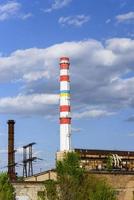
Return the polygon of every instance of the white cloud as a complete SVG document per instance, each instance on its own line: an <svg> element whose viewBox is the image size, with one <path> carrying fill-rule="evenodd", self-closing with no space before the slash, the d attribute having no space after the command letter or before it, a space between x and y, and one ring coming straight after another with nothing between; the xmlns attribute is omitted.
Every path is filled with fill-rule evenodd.
<svg viewBox="0 0 134 200"><path fill-rule="evenodd" d="M23 154L23 147L17 147L16 150L16 154Z"/></svg>
<svg viewBox="0 0 134 200"><path fill-rule="evenodd" d="M21 91L21 95L14 97L5 97L0 99L0 113L3 113L29 115L29 114L51 116L58 115L58 107L59 77L59 72L58 61L60 56L69 56L71 63L70 69L71 75L71 85L72 111L77 118L86 117L88 118L108 116L119 111L121 109L134 108L134 77L128 75L134 74L134 40L126 38L112 38L102 43L96 40L91 40L67 42L56 44L44 49L33 48L24 50L18 50L5 57L1 55L0 60L0 83L13 83L20 80L23 85L23 90Z"/></svg>
<svg viewBox="0 0 134 200"><path fill-rule="evenodd" d="M23 20L25 20L32 17L34 15L31 13L28 13L20 15L20 18Z"/></svg>
<svg viewBox="0 0 134 200"><path fill-rule="evenodd" d="M133 53L134 45L134 40L132 40L128 38L124 38L118 39L120 38L113 38L115 39L110 39L106 41L107 47L109 49L113 52L117 53L122 55L123 53L127 53L127 57L128 55L129 53L130 55L131 56L132 51Z"/></svg>
<svg viewBox="0 0 134 200"><path fill-rule="evenodd" d="M26 13L28 14L21 13L21 9L22 5L16 1L10 1L4 4L0 4L0 21L4 21L9 19L11 18L15 18L13 17L17 18L20 18L24 20L32 16L32 14L30 13Z"/></svg>
<svg viewBox="0 0 134 200"><path fill-rule="evenodd" d="M57 10L62 8L66 6L70 3L71 3L72 0L55 0L53 4L52 4L50 8L43 10L46 12L52 12L53 10Z"/></svg>
<svg viewBox="0 0 134 200"><path fill-rule="evenodd" d="M50 77L48 71L39 71L35 72L31 72L26 74L24 74L23 79L27 81L28 82L34 81L44 78L49 78Z"/></svg>
<svg viewBox="0 0 134 200"><path fill-rule="evenodd" d="M5 4L0 4L0 21L3 21L9 19L11 17L15 16L17 14L21 7L21 4L16 2L9 2Z"/></svg>
<svg viewBox="0 0 134 200"><path fill-rule="evenodd" d="M105 23L108 24L111 22L111 19L107 19Z"/></svg>
<svg viewBox="0 0 134 200"><path fill-rule="evenodd" d="M72 127L71 131L72 129L72 132L77 132L77 133L82 131L82 129L80 128L76 128Z"/></svg>
<svg viewBox="0 0 134 200"><path fill-rule="evenodd" d="M128 136L130 137L134 137L134 133L129 133Z"/></svg>
<svg viewBox="0 0 134 200"><path fill-rule="evenodd" d="M128 13L117 15L116 18L117 22L120 23L127 22L134 21L134 12L128 12Z"/></svg>
<svg viewBox="0 0 134 200"><path fill-rule="evenodd" d="M60 17L59 19L59 23L64 26L67 25L71 25L75 26L80 27L84 24L88 22L90 19L90 17L88 16L86 16L82 14L82 15L71 16L65 17Z"/></svg>
<svg viewBox="0 0 134 200"><path fill-rule="evenodd" d="M86 118L99 118L107 116L113 115L114 113L104 110L98 110L100 109L96 110L98 109L94 109L90 110L87 110L82 112L74 113L73 118L77 119Z"/></svg>
<svg viewBox="0 0 134 200"><path fill-rule="evenodd" d="M7 113L17 114L32 115L37 114L44 115L50 110L52 113L53 105L57 104L59 99L58 95L50 94L34 94L32 95L19 95L16 97L11 97L1 98L0 101L0 113L4 113L9 114Z"/></svg>

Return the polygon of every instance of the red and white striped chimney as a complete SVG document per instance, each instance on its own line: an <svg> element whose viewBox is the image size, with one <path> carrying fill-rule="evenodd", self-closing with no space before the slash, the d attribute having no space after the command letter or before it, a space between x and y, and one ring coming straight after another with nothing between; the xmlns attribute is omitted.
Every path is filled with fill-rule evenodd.
<svg viewBox="0 0 134 200"><path fill-rule="evenodd" d="M60 151L69 151L71 148L70 140L71 132L71 121L70 104L70 85L69 68L70 62L68 57L61 57L60 60Z"/></svg>

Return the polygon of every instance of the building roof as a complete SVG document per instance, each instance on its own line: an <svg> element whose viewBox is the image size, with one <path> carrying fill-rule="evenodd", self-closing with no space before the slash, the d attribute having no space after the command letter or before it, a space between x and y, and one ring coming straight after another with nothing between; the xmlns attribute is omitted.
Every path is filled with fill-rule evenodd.
<svg viewBox="0 0 134 200"><path fill-rule="evenodd" d="M102 155L117 154L120 156L134 156L134 151L128 151L114 150L103 150L99 149L101 150L97 149L74 149L76 153L77 152L83 154L87 154L94 155L95 154Z"/></svg>

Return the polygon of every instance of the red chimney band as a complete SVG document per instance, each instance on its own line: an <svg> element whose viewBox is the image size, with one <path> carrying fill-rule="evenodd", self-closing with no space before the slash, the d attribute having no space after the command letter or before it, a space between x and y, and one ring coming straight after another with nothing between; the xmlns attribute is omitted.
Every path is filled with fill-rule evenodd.
<svg viewBox="0 0 134 200"><path fill-rule="evenodd" d="M69 64L67 63L61 63L60 65L60 69L69 69Z"/></svg>
<svg viewBox="0 0 134 200"><path fill-rule="evenodd" d="M60 118L60 124L71 124L71 118Z"/></svg>
<svg viewBox="0 0 134 200"><path fill-rule="evenodd" d="M70 112L70 106L66 105L62 105L61 107L60 105L60 112Z"/></svg>
<svg viewBox="0 0 134 200"><path fill-rule="evenodd" d="M63 75L61 76L60 77L60 81L68 81L69 83L70 79L69 81L69 76L67 75Z"/></svg>

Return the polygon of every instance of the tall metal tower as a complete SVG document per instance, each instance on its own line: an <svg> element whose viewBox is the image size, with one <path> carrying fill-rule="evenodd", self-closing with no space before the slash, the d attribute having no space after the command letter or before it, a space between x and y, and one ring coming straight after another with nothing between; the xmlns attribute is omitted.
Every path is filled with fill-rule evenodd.
<svg viewBox="0 0 134 200"><path fill-rule="evenodd" d="M15 165L16 165L15 162L15 157L14 142L14 127L15 121L13 120L8 120L7 125L8 123L8 174L11 181L12 181L16 180Z"/></svg>
<svg viewBox="0 0 134 200"><path fill-rule="evenodd" d="M32 149L33 145L37 144L35 143L30 143L30 144L23 146L23 177L32 176L33 174L33 160L34 162L37 158L38 157L33 157L33 154Z"/></svg>
<svg viewBox="0 0 134 200"><path fill-rule="evenodd" d="M60 60L60 151L69 151L71 148L70 140L71 134L71 124L70 101L70 85L69 68L70 62L68 57L61 57Z"/></svg>

